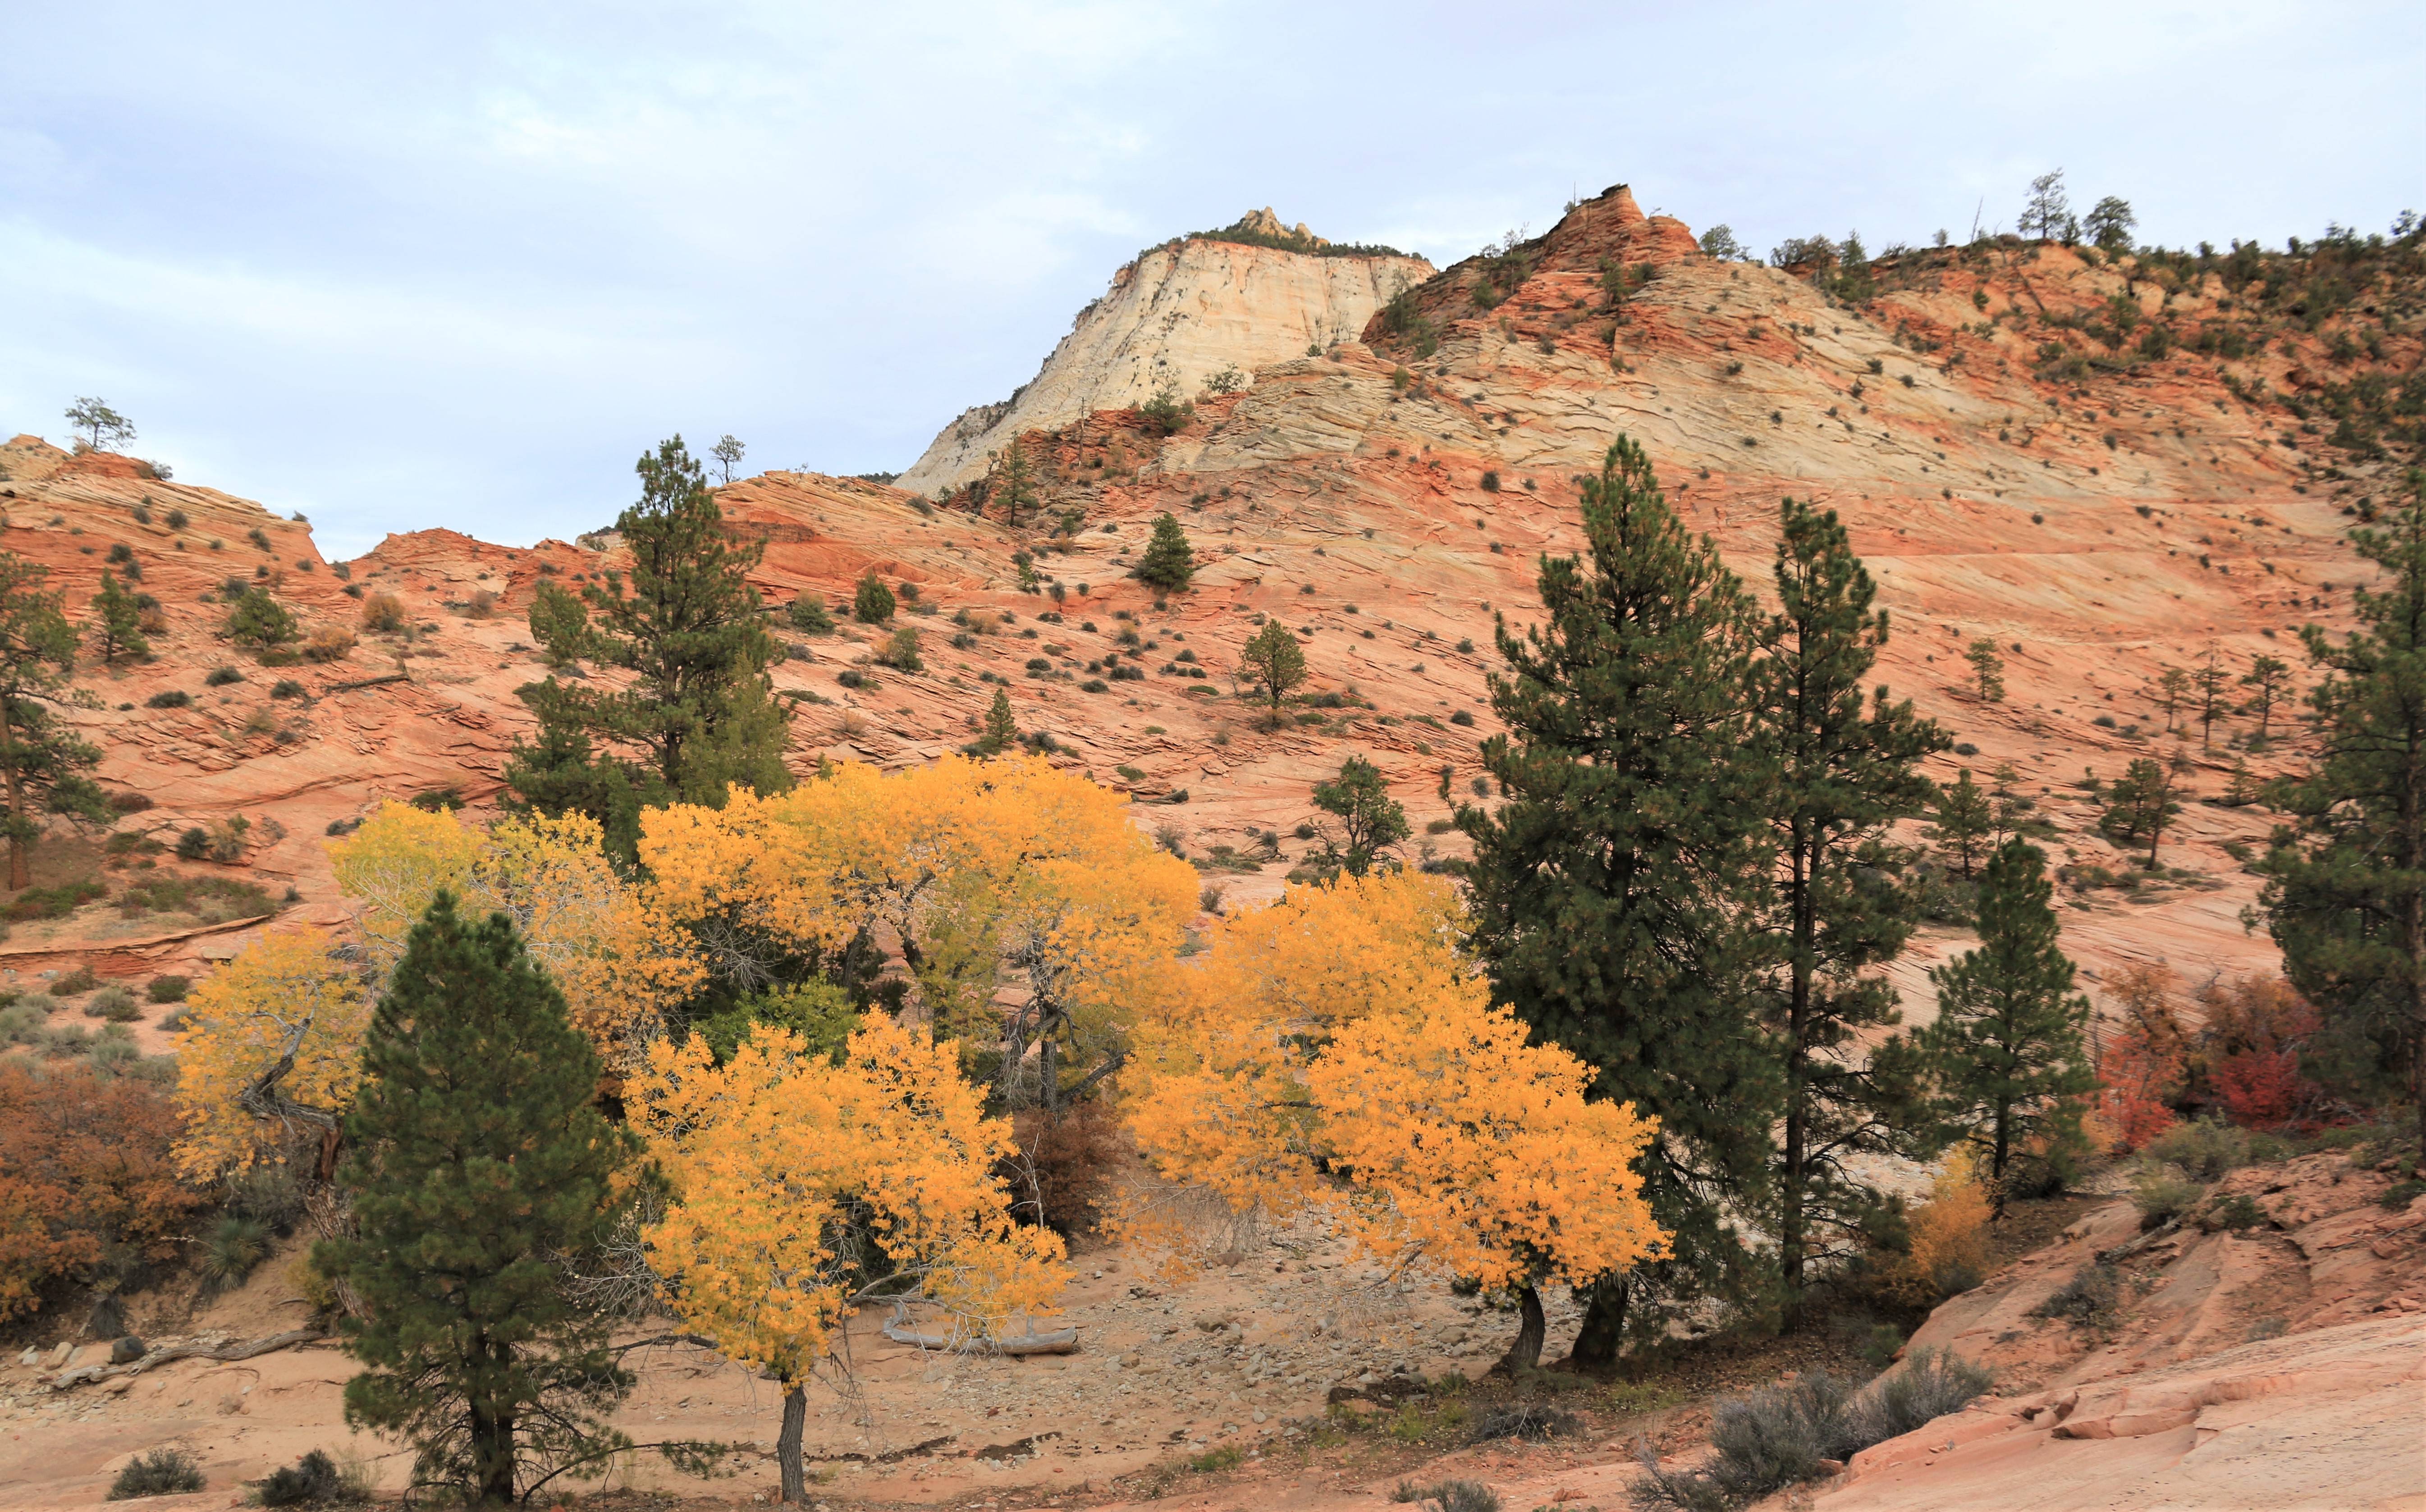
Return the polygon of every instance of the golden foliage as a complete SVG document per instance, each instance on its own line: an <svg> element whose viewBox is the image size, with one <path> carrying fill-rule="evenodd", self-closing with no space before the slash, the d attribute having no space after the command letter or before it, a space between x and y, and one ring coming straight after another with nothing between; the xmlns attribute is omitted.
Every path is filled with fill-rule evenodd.
<svg viewBox="0 0 2426 1512"><path fill-rule="evenodd" d="M210 1179L277 1156L278 1128L238 1106L238 1095L293 1047L294 1067L278 1084L278 1091L298 1103L332 1110L349 1104L360 1078L360 1053L371 1008L351 970L331 954L332 941L322 930L265 934L192 990L185 1011L186 1025L177 1036L178 1079L174 1099L184 1128L172 1150L178 1169L191 1179Z"/></svg>
<svg viewBox="0 0 2426 1512"><path fill-rule="evenodd" d="M510 817L482 832L465 827L453 816L390 801L350 836L329 846L340 888L354 901L363 939L374 969L382 979L401 956L406 938L442 887L456 892L467 917L505 911L564 994L571 1016L610 1066L631 1064L663 1009L680 1002L704 975L682 934L646 893L623 881L606 857L600 827L585 815Z"/></svg>
<svg viewBox="0 0 2426 1512"><path fill-rule="evenodd" d="M887 775L862 764L841 764L788 793L762 798L736 790L721 811L681 805L643 814L640 857L655 877L659 905L674 919L736 916L807 948L834 951L864 930L889 929L903 941L923 1005L939 1028L990 1043L1004 1031L991 1005L1005 985L1025 986L1030 1000L1007 1027L1013 1049L1051 1037L1075 1054L1108 1050L1124 1033L1130 1007L1174 956L1196 908L1198 879L1190 867L1156 849L1129 821L1124 798L1039 759L1011 756L980 763L957 757Z"/></svg>
<svg viewBox="0 0 2426 1512"><path fill-rule="evenodd" d="M1979 1155L1967 1146L1958 1146L1933 1182L1929 1200L1910 1218L1910 1254L1889 1276L1889 1288L1908 1300L1925 1305L1977 1284L1986 1269L1988 1227L1994 1213L1993 1196L1979 1165Z"/></svg>
<svg viewBox="0 0 2426 1512"><path fill-rule="evenodd" d="M1142 1152L1176 1191L1211 1193L1230 1214L1277 1218L1307 1206L1331 1207L1364 1249L1399 1263L1419 1256L1490 1288L1542 1279L1583 1282L1664 1253L1667 1239L1651 1218L1633 1168L1654 1130L1627 1105L1585 1101L1590 1070L1561 1048L1528 1045L1523 1024L1490 1004L1484 981L1457 947L1463 919L1447 884L1417 873L1294 888L1272 907L1225 922L1204 962L1169 973L1141 1014L1144 1053L1125 1089L1125 1114ZM1151 1198L1130 1202L1116 1224L1132 1239L1179 1254L1189 1238L1177 1206Z"/></svg>
<svg viewBox="0 0 2426 1512"><path fill-rule="evenodd" d="M966 1337L993 1336L1009 1318L1045 1308L1067 1279L1059 1240L1046 1230L1015 1227L995 1162L1013 1148L1009 1123L981 1115L979 1093L958 1074L955 1046L924 1040L878 1016L854 1033L839 1067L786 1029L759 1025L719 1068L703 1037L653 1046L635 1108L678 1205L643 1233L672 1306L731 1358L766 1368L789 1386L812 1371L875 1271L860 1246L882 1252L893 1275L915 1278L914 1292L944 1306Z"/></svg>

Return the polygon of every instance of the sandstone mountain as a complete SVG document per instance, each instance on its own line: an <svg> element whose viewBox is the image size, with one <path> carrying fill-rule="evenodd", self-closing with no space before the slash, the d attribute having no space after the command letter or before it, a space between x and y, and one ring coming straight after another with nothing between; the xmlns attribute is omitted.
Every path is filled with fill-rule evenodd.
<svg viewBox="0 0 2426 1512"><path fill-rule="evenodd" d="M972 408L945 428L898 483L908 491L933 495L984 474L990 454L1022 432L1064 426L1094 411L1133 408L1167 387L1185 400L1226 370L1246 378L1265 364L1353 337L1391 297L1433 274L1422 258L1339 249L1300 225L1288 229L1267 208L1251 212L1224 232L1183 238L1147 250L1116 272L1107 294L1084 308L1031 381L1002 402Z"/></svg>

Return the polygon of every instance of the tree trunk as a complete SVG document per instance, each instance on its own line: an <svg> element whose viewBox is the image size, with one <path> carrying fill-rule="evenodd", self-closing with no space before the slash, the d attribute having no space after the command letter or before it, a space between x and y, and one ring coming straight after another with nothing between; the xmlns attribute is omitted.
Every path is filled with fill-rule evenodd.
<svg viewBox="0 0 2426 1512"><path fill-rule="evenodd" d="M804 1384L797 1382L787 1383L783 1401L783 1413L777 1451L781 1478L781 1502L799 1506L806 1502L803 1442L806 1404Z"/></svg>
<svg viewBox="0 0 2426 1512"><path fill-rule="evenodd" d="M1992 1179L1994 1189L1992 1219L2001 1220L2005 1214L2006 1170L2009 1154L2009 1106L2000 1102L1996 1111L1992 1157Z"/></svg>
<svg viewBox="0 0 2426 1512"><path fill-rule="evenodd" d="M1577 1372L1605 1372L1614 1369L1623 1342L1623 1331L1628 1302L1628 1277L1621 1274L1604 1278L1589 1289L1585 1313L1567 1362Z"/></svg>
<svg viewBox="0 0 2426 1512"><path fill-rule="evenodd" d="M1546 1323L1538 1289L1530 1283L1518 1288L1522 1320L1518 1334L1504 1356L1494 1368L1496 1372L1512 1375L1538 1368L1541 1352L1545 1340Z"/></svg>
<svg viewBox="0 0 2426 1512"><path fill-rule="evenodd" d="M472 1408L473 1470L477 1481L477 1500L480 1504L511 1505L516 1498L515 1420L511 1412L494 1414L477 1404Z"/></svg>
<svg viewBox="0 0 2426 1512"><path fill-rule="evenodd" d="M1811 996L1816 934L1811 878L1816 867L1815 846L1798 832L1792 843L1789 902L1793 936L1786 1049L1787 1102L1785 1112L1780 1250L1782 1277L1787 1292L1789 1312L1796 1311L1804 1278L1806 1239L1805 1176L1808 1113L1804 1085L1806 1059L1804 1040Z"/></svg>

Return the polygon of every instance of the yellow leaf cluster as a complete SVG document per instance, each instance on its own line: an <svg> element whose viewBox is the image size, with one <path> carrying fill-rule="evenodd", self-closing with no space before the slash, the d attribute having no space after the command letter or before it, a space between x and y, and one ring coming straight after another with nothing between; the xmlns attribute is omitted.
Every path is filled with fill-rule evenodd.
<svg viewBox="0 0 2426 1512"><path fill-rule="evenodd" d="M761 798L737 790L722 810L680 805L643 814L640 856L655 878L657 903L672 918L739 917L803 946L833 951L864 931L887 931L901 940L929 1015L944 1030L992 1038L991 1003L1005 985L1019 985L1062 1018L1074 1043L1120 1034L1129 1007L1173 956L1197 908L1194 871L1156 848L1133 826L1122 797L1037 758L1005 757L984 762L953 757L888 775L862 764L842 764L788 793Z"/></svg>
<svg viewBox="0 0 2426 1512"><path fill-rule="evenodd" d="M338 884L354 902L364 944L375 972L381 979L402 955L406 938L442 887L456 892L468 916L506 911L564 994L572 1017L611 1066L631 1064L663 1009L680 1002L704 975L682 933L649 895L620 878L605 854L601 827L585 815L511 817L479 832L451 815L391 802L330 850Z"/></svg>
<svg viewBox="0 0 2426 1512"><path fill-rule="evenodd" d="M1014 1226L995 1161L1014 1148L1008 1121L983 1117L978 1092L958 1074L956 1047L914 1037L879 1015L853 1034L840 1067L784 1028L756 1027L720 1068L701 1037L653 1046L635 1106L677 1205L643 1232L674 1309L729 1357L768 1369L788 1386L811 1372L877 1270L863 1247L881 1251L892 1276L914 1279L916 1294L944 1306L970 1338L995 1335L1008 1319L1046 1308L1067 1279L1059 1239L1044 1230Z"/></svg>
<svg viewBox="0 0 2426 1512"><path fill-rule="evenodd" d="M1994 1214L1993 1195L1975 1150L1958 1145L1933 1181L1929 1200L1913 1214L1909 1226L1909 1256L1890 1274L1889 1284L1899 1295L1917 1303L1932 1304L1941 1296L1977 1283L1986 1269L1988 1228Z"/></svg>
<svg viewBox="0 0 2426 1512"><path fill-rule="evenodd" d="M370 1019L370 1005L352 971L331 954L332 941L323 931L309 929L263 936L193 989L185 1011L186 1026L177 1036L178 1079L174 1099L184 1128L172 1150L180 1172L203 1181L276 1157L281 1129L240 1107L236 1099L293 1045L296 1062L276 1089L296 1102L332 1111L349 1105L360 1079L360 1050Z"/></svg>
<svg viewBox="0 0 2426 1512"><path fill-rule="evenodd" d="M1229 1211L1278 1217L1314 1204L1333 1209L1364 1249L1399 1263L1418 1256L1490 1288L1544 1279L1583 1282L1664 1253L1667 1239L1650 1216L1634 1166L1655 1129L1626 1105L1585 1101L1590 1070L1559 1047L1528 1045L1524 1025L1490 1003L1486 984L1459 950L1463 917L1447 885L1422 874L1396 874L1293 889L1272 907L1225 922L1202 964L1169 972L1140 1012L1143 1054L1124 1091L1127 1121L1148 1161L1177 1189L1211 1192ZM1187 1243L1172 1204L1134 1200L1119 1222L1134 1240L1175 1250Z"/></svg>

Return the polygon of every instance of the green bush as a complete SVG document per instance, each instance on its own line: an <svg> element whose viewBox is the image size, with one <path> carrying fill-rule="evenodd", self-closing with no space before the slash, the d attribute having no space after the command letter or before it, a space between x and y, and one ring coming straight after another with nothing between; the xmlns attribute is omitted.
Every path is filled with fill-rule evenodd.
<svg viewBox="0 0 2426 1512"><path fill-rule="evenodd" d="M80 880L47 888L29 888L21 893L0 910L0 918L15 921L65 917L83 904L106 896L106 887L94 880Z"/></svg>
<svg viewBox="0 0 2426 1512"><path fill-rule="evenodd" d="M803 594L792 601L787 610L787 618L794 628L812 634L828 634L835 628L835 622L821 598Z"/></svg>
<svg viewBox="0 0 2426 1512"><path fill-rule="evenodd" d="M113 1482L105 1499L113 1501L202 1491L206 1482L196 1458L182 1450L164 1445L136 1458L123 1467Z"/></svg>
<svg viewBox="0 0 2426 1512"><path fill-rule="evenodd" d="M185 1001L190 987L190 979L183 975L167 974L154 978L147 988L148 1000L154 1004L166 1004Z"/></svg>
<svg viewBox="0 0 2426 1512"><path fill-rule="evenodd" d="M2204 1194L2203 1184L2181 1176L2175 1168L2154 1161L2143 1166L2133 1177L2133 1199L2142 1215L2143 1228L2152 1228L2183 1215L2193 1208Z"/></svg>
<svg viewBox="0 0 2426 1512"><path fill-rule="evenodd" d="M1902 1366L1871 1385L1854 1407L1862 1448L1917 1430L1937 1418L1958 1410L1986 1391L1993 1378L1987 1368L1946 1351L1924 1346L1914 1350Z"/></svg>
<svg viewBox="0 0 2426 1512"><path fill-rule="evenodd" d="M154 709L181 708L190 706L193 702L191 695L183 690L171 689L155 693L146 700L146 706Z"/></svg>
<svg viewBox="0 0 2426 1512"><path fill-rule="evenodd" d="M879 656L882 663L903 671L915 673L925 670L920 650L920 634L915 628L905 625L895 629Z"/></svg>
<svg viewBox="0 0 2426 1512"><path fill-rule="evenodd" d="M245 682L244 674L238 669L231 666L222 666L212 670L204 677L206 686L217 687Z"/></svg>
<svg viewBox="0 0 2426 1512"><path fill-rule="evenodd" d="M297 1465L278 1469L257 1485L257 1501L264 1506L313 1505L363 1500L365 1488L351 1484L336 1461L324 1451L315 1450L306 1454Z"/></svg>
<svg viewBox="0 0 2426 1512"><path fill-rule="evenodd" d="M895 596L879 579L871 569L862 579L855 589L853 607L854 618L861 622L872 624L881 623L892 618L897 606Z"/></svg>
<svg viewBox="0 0 2426 1512"><path fill-rule="evenodd" d="M2030 1311L2032 1317L2065 1320L2083 1327L2100 1326L2111 1321L2121 1302L2121 1273L2112 1265L2097 1263L2083 1267L2064 1285Z"/></svg>
<svg viewBox="0 0 2426 1512"><path fill-rule="evenodd" d="M2145 1147L2145 1153L2153 1160L2178 1166L2189 1178L2204 1182L2210 1182L2250 1162L2250 1136L2245 1130L2210 1118L2202 1118L2174 1127Z"/></svg>
<svg viewBox="0 0 2426 1512"><path fill-rule="evenodd" d="M49 989L54 997L77 996L93 990L101 985L100 980L88 962L77 966L74 970L57 977L52 983Z"/></svg>
<svg viewBox="0 0 2426 1512"><path fill-rule="evenodd" d="M120 1023L137 1021L143 1017L133 994L122 987L111 986L95 992L83 1007L84 1016Z"/></svg>
<svg viewBox="0 0 2426 1512"><path fill-rule="evenodd" d="M238 1214L221 1215L206 1235L202 1247L201 1267L205 1283L215 1290L226 1290L241 1284L269 1253L273 1234L268 1224L259 1218Z"/></svg>

